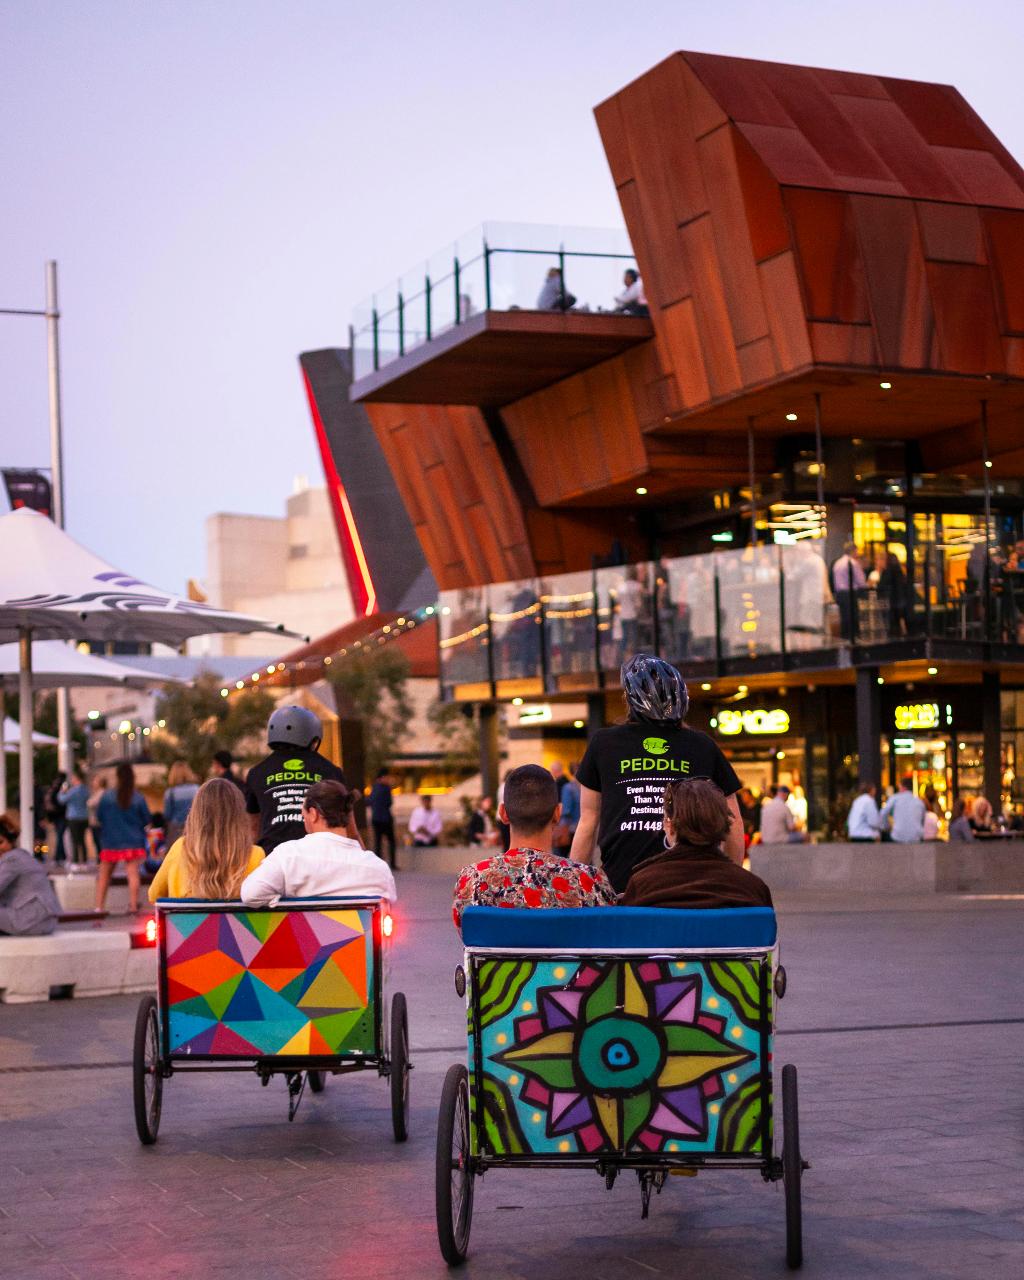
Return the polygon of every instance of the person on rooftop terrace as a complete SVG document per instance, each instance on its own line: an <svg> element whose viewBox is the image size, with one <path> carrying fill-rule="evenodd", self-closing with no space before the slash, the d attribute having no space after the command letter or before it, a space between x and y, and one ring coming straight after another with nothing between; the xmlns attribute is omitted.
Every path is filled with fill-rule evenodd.
<svg viewBox="0 0 1024 1280"><path fill-rule="evenodd" d="M687 688L679 672L665 660L641 652L623 664L620 674L629 717L625 723L595 731L576 775L581 789L581 814L570 853L574 861L591 864L599 845L603 867L617 892L624 890L634 867L663 848L663 797L666 784L682 777L711 779L720 789L732 819L722 847L733 861L741 864L744 850L743 831L738 805L739 777L709 736L684 725L689 702Z"/></svg>
<svg viewBox="0 0 1024 1280"><path fill-rule="evenodd" d="M511 848L463 869L456 883L452 917L460 932L463 909L469 905L536 908L605 906L615 904L615 894L603 873L581 866L552 852L552 832L561 815L557 785L550 771L532 763L513 770L506 778L498 816L510 825Z"/></svg>
<svg viewBox="0 0 1024 1280"><path fill-rule="evenodd" d="M634 867L621 900L622 905L690 909L715 909L773 905L770 890L762 880L727 857L721 847L735 823L725 796L714 782L704 778L682 779L671 782L664 793L664 842L667 847Z"/></svg>

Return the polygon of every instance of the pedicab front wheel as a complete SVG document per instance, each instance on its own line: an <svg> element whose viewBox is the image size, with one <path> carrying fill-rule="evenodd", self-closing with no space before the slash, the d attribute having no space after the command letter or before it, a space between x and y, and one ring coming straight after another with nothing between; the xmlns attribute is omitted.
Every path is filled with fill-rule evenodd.
<svg viewBox="0 0 1024 1280"><path fill-rule="evenodd" d="M390 1084L392 1117L395 1142L404 1142L408 1136L409 1106L409 1042L407 1004L403 993L394 993L391 1004L390 1045Z"/></svg>
<svg viewBox="0 0 1024 1280"><path fill-rule="evenodd" d="M134 1113L138 1137L145 1146L156 1143L160 1123L163 1080L160 1062L159 1028L157 1002L153 995L143 997L138 1010L134 1035L133 1074Z"/></svg>
<svg viewBox="0 0 1024 1280"><path fill-rule="evenodd" d="M326 1087L327 1075L326 1071L311 1070L307 1073L309 1087L314 1094L322 1093Z"/></svg>
<svg viewBox="0 0 1024 1280"><path fill-rule="evenodd" d="M799 1138L797 1070L791 1063L782 1067L783 1146L782 1155L786 1218L786 1264L792 1269L800 1268L803 1259L802 1232L801 1181L803 1169Z"/></svg>
<svg viewBox="0 0 1024 1280"><path fill-rule="evenodd" d="M470 1155L469 1094L467 1069L462 1064L455 1064L449 1068L443 1087L438 1123L436 1154L436 1211L438 1236L441 1253L450 1267L465 1261L468 1249L473 1207L474 1178Z"/></svg>

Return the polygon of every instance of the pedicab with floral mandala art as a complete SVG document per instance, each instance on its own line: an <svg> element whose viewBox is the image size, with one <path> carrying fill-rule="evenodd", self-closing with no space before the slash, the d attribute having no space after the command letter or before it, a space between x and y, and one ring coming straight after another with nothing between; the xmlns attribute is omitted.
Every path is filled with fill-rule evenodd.
<svg viewBox="0 0 1024 1280"><path fill-rule="evenodd" d="M447 1072L440 1109L436 1151L436 1208L440 1251L451 1266L467 1257L476 1179L493 1168L587 1168L601 1175L610 1191L621 1174L636 1174L643 1217L670 1177L747 1169L784 1188L787 1263L795 1269L802 1263L801 1178L807 1166L800 1152L796 1067L781 1068L781 1107L776 1105L772 1046L775 1004L785 991L774 912L768 907L694 911L642 908L530 910L469 906L462 915L465 963L456 970L456 990L467 999L468 1065L455 1064Z"/></svg>
<svg viewBox="0 0 1024 1280"><path fill-rule="evenodd" d="M407 1138L409 1113L409 1043L406 999L401 992L389 992L387 979L394 920L386 901L371 896L283 900L271 909L236 903L163 898L156 903L158 935L158 991L141 1000L136 1022L133 1068L135 1121L140 1141L148 1146L158 1140L164 1080L192 1072L253 1072L265 1086L276 1075L284 1075L288 1086L288 1117L294 1119L307 1082L315 1095L323 1092L328 1076L372 1069L388 1080L394 1140Z"/></svg>

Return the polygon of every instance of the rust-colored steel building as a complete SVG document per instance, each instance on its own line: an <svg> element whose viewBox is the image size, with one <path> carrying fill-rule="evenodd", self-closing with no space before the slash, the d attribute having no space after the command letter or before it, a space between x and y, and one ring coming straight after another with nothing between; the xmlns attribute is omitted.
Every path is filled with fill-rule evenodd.
<svg viewBox="0 0 1024 1280"><path fill-rule="evenodd" d="M694 53L675 53L595 109L628 235L488 226L376 297L355 318L351 399L364 407L441 600L441 684L450 698L552 705L587 700L591 725L614 713L618 663L628 651L656 648L686 671L696 697L695 719L718 736L753 789L784 778L804 789L812 828L835 827L859 775L887 783L908 772L947 809L956 795L985 793L1005 810L1024 809L1024 427L1024 171L953 87Z"/></svg>

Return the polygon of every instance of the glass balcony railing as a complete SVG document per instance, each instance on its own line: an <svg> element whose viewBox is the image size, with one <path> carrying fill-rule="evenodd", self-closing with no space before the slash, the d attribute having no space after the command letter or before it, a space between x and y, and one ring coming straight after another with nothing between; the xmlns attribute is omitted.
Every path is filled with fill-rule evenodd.
<svg viewBox="0 0 1024 1280"><path fill-rule="evenodd" d="M420 269L408 272L356 308L353 317L354 372L357 379L378 370L486 310L613 311L625 270L636 266L626 231L497 223L486 223L428 259Z"/></svg>
<svg viewBox="0 0 1024 1280"><path fill-rule="evenodd" d="M862 584L840 564L828 565L822 540L807 539L440 593L441 680L446 696L530 695L595 689L605 677L615 678L623 659L638 651L655 652L694 672L752 669L776 658L780 667L835 663L827 652L845 646L880 646L925 639L1024 645L1024 568L993 568L987 577L958 577L957 563L947 545L922 546L898 590L882 580Z"/></svg>

